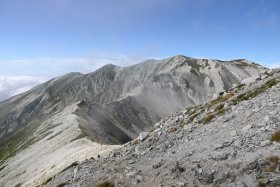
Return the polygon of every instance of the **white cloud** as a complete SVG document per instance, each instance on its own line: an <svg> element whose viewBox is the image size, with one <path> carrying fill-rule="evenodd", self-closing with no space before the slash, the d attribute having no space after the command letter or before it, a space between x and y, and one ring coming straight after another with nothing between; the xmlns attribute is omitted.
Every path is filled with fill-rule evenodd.
<svg viewBox="0 0 280 187"><path fill-rule="evenodd" d="M1 101L10 97L21 93L26 91L35 86L48 80L49 78L44 77L40 77L22 76L0 76L0 101Z"/></svg>
<svg viewBox="0 0 280 187"><path fill-rule="evenodd" d="M101 67L107 64L112 64L122 66L126 66L141 62L145 59L136 56L120 54L116 53L102 52L92 52L88 57L78 58L55 58L47 57L27 59L14 59L2 61L0 59L0 64L1 68L0 71L0 75L17 75L40 76L48 76L46 77L55 76L59 76L66 73L72 72L76 72L87 73L92 72Z"/></svg>
<svg viewBox="0 0 280 187"><path fill-rule="evenodd" d="M271 69L280 68L280 62L276 63L265 64L265 66Z"/></svg>
<svg viewBox="0 0 280 187"><path fill-rule="evenodd" d="M0 61L0 101L28 90L34 86L46 81L47 80L52 77L59 76L71 72L76 72L87 73L92 72L101 67L107 64L112 64L122 66L126 66L138 63L144 60L144 59L136 56L105 52L93 52L88 57L80 58L53 58L45 57L41 58L25 59L15 59ZM22 75L29 75L27 76L20 76ZM10 76L15 75L17 76Z"/></svg>

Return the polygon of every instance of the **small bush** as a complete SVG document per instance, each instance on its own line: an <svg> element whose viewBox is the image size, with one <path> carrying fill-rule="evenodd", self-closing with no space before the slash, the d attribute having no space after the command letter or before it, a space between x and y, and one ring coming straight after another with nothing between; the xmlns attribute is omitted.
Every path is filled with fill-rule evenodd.
<svg viewBox="0 0 280 187"><path fill-rule="evenodd" d="M106 181L98 183L95 187L115 187L115 186L112 182L108 181Z"/></svg>
<svg viewBox="0 0 280 187"><path fill-rule="evenodd" d="M280 130L276 131L275 133L273 133L271 137L271 141L273 141L280 142Z"/></svg>
<svg viewBox="0 0 280 187"><path fill-rule="evenodd" d="M203 123L206 124L210 122L211 122L211 121L214 117L215 116L211 114L207 114L207 116L203 118Z"/></svg>

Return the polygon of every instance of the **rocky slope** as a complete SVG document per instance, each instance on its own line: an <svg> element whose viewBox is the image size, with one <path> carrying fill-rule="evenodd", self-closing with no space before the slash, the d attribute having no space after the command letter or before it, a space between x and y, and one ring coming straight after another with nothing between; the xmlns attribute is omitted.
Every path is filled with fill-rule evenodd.
<svg viewBox="0 0 280 187"><path fill-rule="evenodd" d="M87 160L69 168L51 179L45 186L94 186L99 183L108 185L113 183L117 186L233 186L280 186L280 78L280 70L275 70L265 74L255 82L247 85L242 84L205 104L181 110L163 119L152 127L149 132L142 132L139 137L125 144L120 148L112 151L108 157Z"/></svg>
<svg viewBox="0 0 280 187"><path fill-rule="evenodd" d="M111 145L125 143L137 137L139 133L150 128L152 124L164 117L183 108L205 103L221 92L243 82L248 83L253 81L263 73L266 69L257 64L242 60L224 61L204 59L196 59L183 56L177 56L163 60L149 60L142 63L124 68L112 65L107 65L92 73L88 74L72 73L53 79L26 92L0 103L0 185L13 186L17 184L24 186L33 186L43 183L56 173L61 171L75 161L91 157L97 157L99 150L107 152L116 147Z"/></svg>

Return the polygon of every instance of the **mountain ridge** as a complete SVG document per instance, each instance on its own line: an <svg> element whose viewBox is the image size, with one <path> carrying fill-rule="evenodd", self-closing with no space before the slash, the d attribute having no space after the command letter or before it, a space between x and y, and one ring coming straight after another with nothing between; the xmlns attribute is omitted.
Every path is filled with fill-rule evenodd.
<svg viewBox="0 0 280 187"><path fill-rule="evenodd" d="M151 125L168 115L185 107L189 107L204 103L215 97L221 92L225 91L236 85L240 84L243 79L254 77L260 77L267 69L255 64L249 64L243 61L231 62L222 62L210 60L190 58L183 56L176 56L162 60L149 61L127 67L120 67L112 65L108 65L88 74L72 73L52 79L35 87L31 90L0 103L0 127L1 131L0 138L0 164L5 167L0 173L5 175L10 174L2 181L7 181L20 174L25 181L29 173L22 174L22 170L26 170L32 166L20 163L18 170L12 167L12 159L20 159L25 156L22 152L27 150L34 151L28 147L38 147L45 146L48 141L54 142L62 138L66 140L62 145L49 144L49 147L55 147L59 149L65 149L77 142L82 146L84 141L92 140L101 144L122 144L135 138L143 131L149 129ZM53 155L53 149L46 149L45 156L42 160L49 155ZM73 119L73 123L68 124L61 119L69 119ZM70 129L74 132L68 135L62 133ZM56 172L62 171L63 166L55 167ZM48 178L44 176L41 180L37 180L38 184ZM44 170L50 170L52 166L46 166ZM80 155L85 155L88 151L82 151ZM74 161L70 159L65 166ZM68 153L74 156L74 151ZM32 161L27 159L26 164ZM108 145L108 150L112 149Z"/></svg>

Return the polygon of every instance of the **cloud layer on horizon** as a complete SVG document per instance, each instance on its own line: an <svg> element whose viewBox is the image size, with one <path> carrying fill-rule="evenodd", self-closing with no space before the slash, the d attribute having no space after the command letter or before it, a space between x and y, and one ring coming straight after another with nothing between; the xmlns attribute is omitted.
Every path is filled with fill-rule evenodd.
<svg viewBox="0 0 280 187"><path fill-rule="evenodd" d="M95 52L87 57L81 58L47 58L25 59L13 59L4 61L0 61L1 68L0 71L0 101L21 93L26 91L33 87L46 81L51 78L65 74L71 72L76 72L87 73L92 72L101 67L107 64L112 64L124 67L138 63L144 60L144 58L129 55L125 55L116 53L102 52Z"/></svg>
<svg viewBox="0 0 280 187"><path fill-rule="evenodd" d="M0 76L0 101L4 100L8 98L26 91L39 84L44 82L48 80L50 78L45 77L41 77L23 76Z"/></svg>

